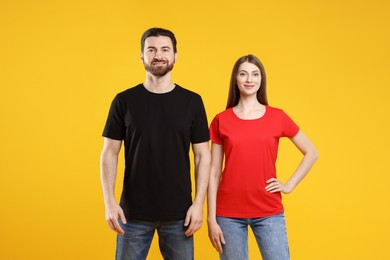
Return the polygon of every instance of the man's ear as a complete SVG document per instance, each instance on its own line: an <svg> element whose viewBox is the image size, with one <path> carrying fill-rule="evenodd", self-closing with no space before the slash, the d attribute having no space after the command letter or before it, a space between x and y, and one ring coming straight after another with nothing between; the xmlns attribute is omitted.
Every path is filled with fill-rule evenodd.
<svg viewBox="0 0 390 260"><path fill-rule="evenodd" d="M178 58L178 53L176 52L174 56L175 58L175 64Z"/></svg>

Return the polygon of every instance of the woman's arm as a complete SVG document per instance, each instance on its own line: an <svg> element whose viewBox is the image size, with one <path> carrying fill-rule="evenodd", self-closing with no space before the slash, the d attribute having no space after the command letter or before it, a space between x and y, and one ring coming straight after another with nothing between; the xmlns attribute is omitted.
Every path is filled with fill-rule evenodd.
<svg viewBox="0 0 390 260"><path fill-rule="evenodd" d="M290 140L295 144L295 145L302 153L304 156L301 162L296 170L290 178L285 184L281 183L278 179L272 178L267 181L268 185L266 186L266 190L271 193L280 192L287 194L293 191L300 182L308 173L317 159L318 158L318 154L316 149L309 139L300 131Z"/></svg>

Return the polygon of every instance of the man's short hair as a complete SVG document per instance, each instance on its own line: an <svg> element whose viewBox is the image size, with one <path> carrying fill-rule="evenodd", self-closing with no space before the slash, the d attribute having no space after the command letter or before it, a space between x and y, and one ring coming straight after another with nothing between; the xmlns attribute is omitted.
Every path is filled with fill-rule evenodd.
<svg viewBox="0 0 390 260"><path fill-rule="evenodd" d="M161 28L153 27L155 28L151 28L144 32L141 38L141 49L142 53L144 50L145 40L149 37L155 37L162 36L166 36L170 38L172 42L174 53L177 53L177 46L176 48L177 42L174 33L169 30Z"/></svg>

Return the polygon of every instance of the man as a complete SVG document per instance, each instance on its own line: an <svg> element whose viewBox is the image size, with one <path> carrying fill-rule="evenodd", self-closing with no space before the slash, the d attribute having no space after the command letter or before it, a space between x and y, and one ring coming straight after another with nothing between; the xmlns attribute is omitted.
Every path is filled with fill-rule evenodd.
<svg viewBox="0 0 390 260"><path fill-rule="evenodd" d="M204 200L207 188L210 162L208 123L201 96L173 83L171 79L171 72L177 58L176 39L171 31L160 28L151 28L144 33L141 39L141 59L146 70L146 79L143 83L116 95L112 103L103 133L104 145L101 156L101 177L107 222L111 229L118 233L117 240L116 259L146 259L156 229L159 236L159 246L164 259L194 259L193 235L202 225ZM118 156L123 139L125 154L125 173L120 204L116 202L114 195ZM194 200L192 203L189 153L190 143L194 154L196 191Z"/></svg>

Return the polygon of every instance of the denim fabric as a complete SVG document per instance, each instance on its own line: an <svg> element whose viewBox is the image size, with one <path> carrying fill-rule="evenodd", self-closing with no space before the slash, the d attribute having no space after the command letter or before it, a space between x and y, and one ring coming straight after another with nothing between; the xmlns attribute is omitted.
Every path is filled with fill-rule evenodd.
<svg viewBox="0 0 390 260"><path fill-rule="evenodd" d="M261 218L233 218L217 217L217 221L221 228L222 229L226 244L223 247L223 253L219 255L221 260L244 260L248 259L248 226L250 226L255 236L258 245L260 249L263 260L290 260L284 213L282 213L274 216Z"/></svg>
<svg viewBox="0 0 390 260"><path fill-rule="evenodd" d="M142 260L146 259L155 231L156 229L159 237L159 245L162 256L166 260L192 260L194 257L194 247L193 236L189 237L185 236L186 227L184 227L184 221L149 221L127 220L127 224L120 223L125 233L123 236L118 235L117 239L116 260Z"/></svg>

